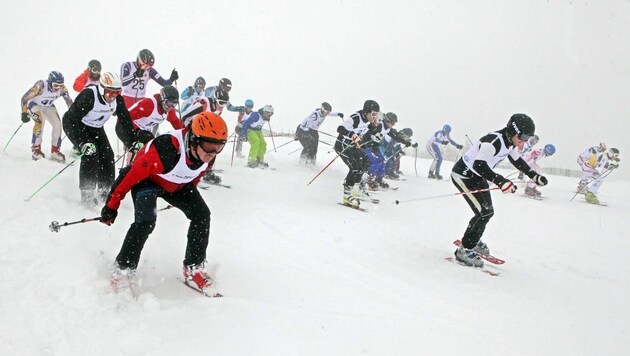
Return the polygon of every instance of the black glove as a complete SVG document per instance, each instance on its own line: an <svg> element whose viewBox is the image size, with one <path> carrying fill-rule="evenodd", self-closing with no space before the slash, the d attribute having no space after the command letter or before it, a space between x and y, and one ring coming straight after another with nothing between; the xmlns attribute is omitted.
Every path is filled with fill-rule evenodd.
<svg viewBox="0 0 630 356"><path fill-rule="evenodd" d="M455 146L457 147L456 148L459 150L461 150L463 147L463 145L459 144Z"/></svg>
<svg viewBox="0 0 630 356"><path fill-rule="evenodd" d="M145 144L154 138L154 136L150 131L144 130L137 130L136 135L137 141L141 142L141 143Z"/></svg>
<svg viewBox="0 0 630 356"><path fill-rule="evenodd" d="M411 141L405 141L401 142L406 146L404 147L408 147L411 146Z"/></svg>
<svg viewBox="0 0 630 356"><path fill-rule="evenodd" d="M188 91L188 95L190 98L193 94L194 95L195 92L193 88L192 87L188 87L187 93Z"/></svg>
<svg viewBox="0 0 630 356"><path fill-rule="evenodd" d="M178 73L174 68L170 76L169 80L172 82L173 82L179 79L179 77Z"/></svg>
<svg viewBox="0 0 630 356"><path fill-rule="evenodd" d="M100 222L109 226L114 223L115 220L117 216L117 210L111 209L106 205L102 208L101 213L101 215Z"/></svg>
<svg viewBox="0 0 630 356"><path fill-rule="evenodd" d="M417 142L411 145L413 148L417 148L418 147L418 143Z"/></svg>
<svg viewBox="0 0 630 356"><path fill-rule="evenodd" d="M338 113L338 116L343 119L344 118L344 114L342 113Z"/></svg>
<svg viewBox="0 0 630 356"><path fill-rule="evenodd" d="M501 176L497 176L494 180L493 182L500 188L503 193L514 193L517 189L517 187L509 180Z"/></svg>
<svg viewBox="0 0 630 356"><path fill-rule="evenodd" d="M537 174L531 179L533 179L535 183L539 186L544 186L548 184L548 181L546 177L538 174Z"/></svg>
<svg viewBox="0 0 630 356"><path fill-rule="evenodd" d="M443 145L446 145L450 142L446 140L441 142Z"/></svg>
<svg viewBox="0 0 630 356"><path fill-rule="evenodd" d="M21 114L21 121L24 123L26 123L30 121L30 117L28 113L25 112Z"/></svg>
<svg viewBox="0 0 630 356"><path fill-rule="evenodd" d="M603 167L606 169L610 170L617 169L619 167L619 163L617 162L609 162Z"/></svg>
<svg viewBox="0 0 630 356"><path fill-rule="evenodd" d="M134 74L135 77L138 78L142 77L144 73L144 70L143 69L139 67Z"/></svg>

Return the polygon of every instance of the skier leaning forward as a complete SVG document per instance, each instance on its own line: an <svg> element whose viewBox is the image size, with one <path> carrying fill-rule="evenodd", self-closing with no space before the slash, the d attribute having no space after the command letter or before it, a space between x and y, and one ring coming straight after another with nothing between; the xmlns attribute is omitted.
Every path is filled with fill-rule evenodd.
<svg viewBox="0 0 630 356"><path fill-rule="evenodd" d="M482 267L484 262L478 257L477 253L486 255L490 253L486 244L481 241L486 225L494 214L493 206L488 181L492 182L498 186L503 193L514 193L517 188L511 181L493 171L495 167L507 157L515 168L523 172L539 186L543 186L548 183L547 178L536 173L520 156L517 149L525 141L534 134L535 125L532 119L524 114L513 114L506 127L485 135L474 145L455 163L451 175L451 180L460 192L484 190L476 193L462 195L474 213L474 217L470 220L462 239L462 246L455 251L455 256L457 260L469 266Z"/></svg>
<svg viewBox="0 0 630 356"><path fill-rule="evenodd" d="M127 286L134 276L144 244L155 227L157 218L156 204L158 196L174 207L180 209L190 221L187 237L187 243L183 267L184 280L194 282L197 287L207 295L214 284L205 269L206 251L209 239L210 219L210 210L197 189L197 185L204 174L214 164L216 157L224 148L227 138L227 128L223 119L214 113L202 112L194 117L190 126L163 134L151 141L140 150L131 166L124 168L117 179L101 212L101 222L110 225L114 222L121 202L127 193L131 191L136 218L129 228L115 263L112 279L112 286L116 289Z"/></svg>

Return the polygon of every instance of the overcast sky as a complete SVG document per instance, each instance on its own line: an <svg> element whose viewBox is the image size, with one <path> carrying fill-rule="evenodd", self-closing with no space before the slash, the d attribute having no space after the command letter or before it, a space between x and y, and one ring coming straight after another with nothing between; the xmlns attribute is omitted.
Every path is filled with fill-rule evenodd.
<svg viewBox="0 0 630 356"><path fill-rule="evenodd" d="M398 128L411 127L420 143L446 122L453 126L452 138L465 143L467 134L473 141L488 131L501 128L513 112L525 112L535 120L542 143L555 143L559 152L544 165L576 169L575 157L588 147L602 141L621 149L622 162L628 151L626 122L630 114L628 88L630 81L630 1L363 1L254 1L236 0L219 2L143 1L23 1L5 3L0 14L3 79L10 84L0 88L5 105L0 109L6 122L19 123L19 98L30 86L53 70L61 70L70 84L92 58L100 59L105 70L118 72L122 63L134 59L141 48L149 48L156 56L155 68L166 77L175 66L180 73L179 88L189 85L201 74L212 85L224 76L233 80L232 102L238 104L251 97L258 107L270 103L277 109L271 123L274 130L292 129L323 100L330 102L334 109L348 114L360 108L365 99L377 99L383 110L399 114ZM339 120L330 117L322 128L333 133ZM236 114L227 114L225 120L235 122ZM67 109L61 99L57 104L62 113ZM159 87L153 83L148 92L156 92ZM628 171L622 163L620 173Z"/></svg>

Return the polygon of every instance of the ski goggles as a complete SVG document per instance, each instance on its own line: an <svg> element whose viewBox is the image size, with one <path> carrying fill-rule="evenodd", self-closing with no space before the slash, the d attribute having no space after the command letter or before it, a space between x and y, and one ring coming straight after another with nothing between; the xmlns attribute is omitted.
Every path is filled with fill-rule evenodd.
<svg viewBox="0 0 630 356"><path fill-rule="evenodd" d="M104 94L108 94L111 97L116 97L122 93L122 89L107 89L107 87L104 91Z"/></svg>
<svg viewBox="0 0 630 356"><path fill-rule="evenodd" d="M60 89L65 85L62 83L52 83L52 88L56 90Z"/></svg>
<svg viewBox="0 0 630 356"><path fill-rule="evenodd" d="M176 101L164 100L164 104L169 108L175 108L178 104L178 102Z"/></svg>
<svg viewBox="0 0 630 356"><path fill-rule="evenodd" d="M225 142L216 140L211 141L205 140L200 140L198 146L207 154L218 154L222 151L225 146Z"/></svg>
<svg viewBox="0 0 630 356"><path fill-rule="evenodd" d="M221 106L224 106L228 104L229 100L223 100L215 99L217 104Z"/></svg>

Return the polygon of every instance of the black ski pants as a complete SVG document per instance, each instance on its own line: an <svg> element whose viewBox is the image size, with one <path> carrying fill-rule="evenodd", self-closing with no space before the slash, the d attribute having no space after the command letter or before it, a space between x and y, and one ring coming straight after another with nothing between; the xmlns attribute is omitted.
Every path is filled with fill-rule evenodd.
<svg viewBox="0 0 630 356"><path fill-rule="evenodd" d="M315 161L317 153L319 140L319 134L316 130L312 130L304 131L298 127L296 132L296 136L303 147L301 154L301 156Z"/></svg>
<svg viewBox="0 0 630 356"><path fill-rule="evenodd" d="M335 144L335 151L339 154L343 161L348 167L349 171L344 181L344 186L351 187L360 182L363 174L366 172L369 165L369 160L363 150L357 147L350 141L344 138L342 142L338 139Z"/></svg>
<svg viewBox="0 0 630 356"><path fill-rule="evenodd" d="M210 217L210 210L197 188L191 183L186 184L182 189L172 193L167 192L153 182L146 180L133 187L131 191L135 211L134 216L134 221L129 228L120 251L116 259L117 264L124 268L136 269L140 259L140 255L146 241L155 228L157 217L157 197L161 198L171 205L181 210L190 221L187 236L187 244L184 261L184 266L201 264L206 258L206 251L209 239Z"/></svg>
<svg viewBox="0 0 630 356"><path fill-rule="evenodd" d="M487 224L494 214L494 210L490 191L485 191L471 194L462 194L462 195L474 213L466 229L462 238L462 245L466 248L470 249L474 248L483 235ZM487 180L475 174L466 167L461 158L454 166L451 175L451 180L459 191L463 192L490 188Z"/></svg>
<svg viewBox="0 0 630 356"><path fill-rule="evenodd" d="M96 147L96 152L91 155L85 155L81 157L79 173L79 188L82 190L93 190L98 186L99 190L105 191L109 191L114 181L115 175L114 154L106 133L104 127L96 128L85 125L81 121L75 122L71 122L64 114L63 121L63 127L66 134L72 144L80 149L83 144L88 143L93 143Z"/></svg>

